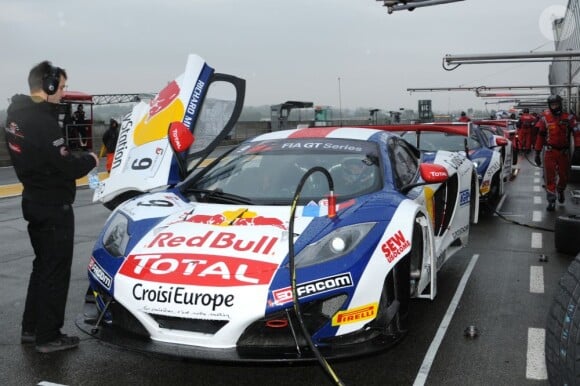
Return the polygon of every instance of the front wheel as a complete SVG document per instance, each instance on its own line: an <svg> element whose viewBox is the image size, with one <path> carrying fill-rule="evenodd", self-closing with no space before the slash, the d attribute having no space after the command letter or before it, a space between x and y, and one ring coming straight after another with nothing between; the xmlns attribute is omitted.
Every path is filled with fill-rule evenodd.
<svg viewBox="0 0 580 386"><path fill-rule="evenodd" d="M554 297L549 312L546 335L545 352L549 380L551 385L579 385L580 373L580 364L577 359L580 354L580 311L579 307L580 297L580 253L571 264L559 281L559 289Z"/></svg>

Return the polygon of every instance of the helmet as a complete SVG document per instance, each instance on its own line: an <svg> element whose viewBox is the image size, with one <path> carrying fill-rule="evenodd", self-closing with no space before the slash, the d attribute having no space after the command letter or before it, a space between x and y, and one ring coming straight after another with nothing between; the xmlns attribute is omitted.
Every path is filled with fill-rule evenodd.
<svg viewBox="0 0 580 386"><path fill-rule="evenodd" d="M523 113L528 114L529 113L529 109L528 108L524 108L523 111Z"/></svg>
<svg viewBox="0 0 580 386"><path fill-rule="evenodd" d="M549 108L552 113L557 115L561 114L562 110L562 97L558 95L550 95L547 100L547 103Z"/></svg>
<svg viewBox="0 0 580 386"><path fill-rule="evenodd" d="M360 159L351 158L343 161L343 167L345 178L347 182L352 183L356 181L360 178L363 173L364 168L368 166Z"/></svg>
<svg viewBox="0 0 580 386"><path fill-rule="evenodd" d="M462 111L461 114L461 116L466 116L466 115L465 111Z"/></svg>

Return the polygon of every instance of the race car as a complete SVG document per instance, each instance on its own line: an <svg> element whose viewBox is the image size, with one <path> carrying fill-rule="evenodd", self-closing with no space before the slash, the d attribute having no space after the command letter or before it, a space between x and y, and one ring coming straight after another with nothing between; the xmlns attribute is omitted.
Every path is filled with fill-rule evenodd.
<svg viewBox="0 0 580 386"><path fill-rule="evenodd" d="M478 126L485 128L490 134L495 135L502 136L509 140L510 143L505 147L511 147L512 160L512 164L516 166L518 159L518 154L521 146L519 142L519 138L517 132L517 120L509 119L499 119L497 120L477 120L472 122Z"/></svg>
<svg viewBox="0 0 580 386"><path fill-rule="evenodd" d="M376 127L382 130L398 133L401 137L413 144L428 156L433 154L440 149L463 153L474 163L478 174L480 202L484 203L481 208L486 210L495 208L504 193L504 183L512 179L512 154L509 140L497 135L488 135L489 133L472 123L459 123L411 124L387 125Z"/></svg>
<svg viewBox="0 0 580 386"><path fill-rule="evenodd" d="M95 201L117 202L97 240L88 262L88 276L93 299L85 304L85 312L76 323L84 331L106 341L134 349L209 360L232 361L300 361L315 360L311 343L327 358L349 357L381 350L400 340L406 332L410 298L435 298L437 291L437 272L450 257L466 245L471 224L477 222L478 179L472 162L457 152L437 151L427 163L417 149L398 136L381 130L352 127L320 127L271 132L246 140L200 169L199 150L192 150L207 119L172 116L170 120L158 122L168 133L164 136L154 135L155 147L142 139L148 134L137 132L140 123L151 121L151 109L158 109L158 103L136 108L123 122L125 149L116 148L117 170L95 192ZM189 83L199 84L195 76L187 75L176 82L177 99L191 100ZM201 91L197 104L203 117L208 100ZM170 182L171 174L161 170L174 166L180 181ZM220 136L232 128L226 123L222 130L213 131ZM197 70L208 67L196 56ZM204 147L206 155L217 149L209 145ZM133 197L120 202L128 191ZM212 75L204 83L211 87Z"/></svg>

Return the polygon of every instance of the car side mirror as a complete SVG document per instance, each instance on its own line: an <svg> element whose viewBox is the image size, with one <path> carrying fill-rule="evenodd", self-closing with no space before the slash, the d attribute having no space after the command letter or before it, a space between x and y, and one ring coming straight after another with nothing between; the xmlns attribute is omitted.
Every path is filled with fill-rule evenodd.
<svg viewBox="0 0 580 386"><path fill-rule="evenodd" d="M185 177L187 172L186 157L183 153L188 151L195 140L194 136L186 125L182 122L177 121L170 123L168 131L168 139L177 161L182 179Z"/></svg>
<svg viewBox="0 0 580 386"><path fill-rule="evenodd" d="M504 147L508 144L508 140L506 138L498 136L495 136L495 140L496 146L499 146Z"/></svg>
<svg viewBox="0 0 580 386"><path fill-rule="evenodd" d="M406 185L401 188L401 192L405 194L412 189L416 187L430 184L439 183L445 182L449 177L447 170L444 166L437 164L423 163L419 165L419 172L423 181L411 184Z"/></svg>
<svg viewBox="0 0 580 386"><path fill-rule="evenodd" d="M173 122L169 125L168 135L169 141L174 152L181 153L188 150L195 140L194 135L190 131L188 127L182 122L177 121Z"/></svg>

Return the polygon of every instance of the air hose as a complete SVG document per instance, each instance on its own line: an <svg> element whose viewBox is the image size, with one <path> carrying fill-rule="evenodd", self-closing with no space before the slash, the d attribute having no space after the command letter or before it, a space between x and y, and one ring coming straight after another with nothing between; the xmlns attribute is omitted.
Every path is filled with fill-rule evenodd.
<svg viewBox="0 0 580 386"><path fill-rule="evenodd" d="M294 223L296 207L304 185L309 176L316 172L320 172L324 174L327 179L329 187L328 208L328 216L332 218L336 215L335 210L335 201L333 180L328 170L320 166L316 166L308 170L301 179L296 189L292 202L288 229L289 264L291 287L293 302L293 307L299 324L304 337L319 363L323 369L335 385L343 386L344 384L336 374L330 365L320 352L314 343L310 334L306 327L300 307L297 291L297 286L294 247Z"/></svg>

